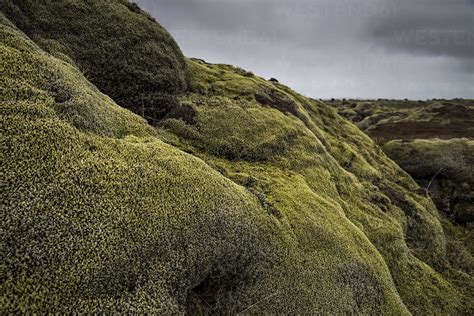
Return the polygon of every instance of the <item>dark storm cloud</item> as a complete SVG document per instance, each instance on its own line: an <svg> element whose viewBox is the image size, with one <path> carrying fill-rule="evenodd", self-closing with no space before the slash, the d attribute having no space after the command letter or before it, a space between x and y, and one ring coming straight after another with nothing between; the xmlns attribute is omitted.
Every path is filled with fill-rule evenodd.
<svg viewBox="0 0 474 316"><path fill-rule="evenodd" d="M404 98L461 97L474 97L473 36L473 16L474 0L256 0L137 0L139 5L158 19L172 34L187 56L203 58L208 61L234 64L245 68L265 77L275 77L310 97L363 97L372 98L383 97Z"/></svg>
<svg viewBox="0 0 474 316"><path fill-rule="evenodd" d="M452 0L448 1L434 0L397 0L397 9L393 15L382 19L375 19L368 30L372 35L374 40L378 43L392 49L400 49L406 52L473 59L474 55L474 0Z"/></svg>

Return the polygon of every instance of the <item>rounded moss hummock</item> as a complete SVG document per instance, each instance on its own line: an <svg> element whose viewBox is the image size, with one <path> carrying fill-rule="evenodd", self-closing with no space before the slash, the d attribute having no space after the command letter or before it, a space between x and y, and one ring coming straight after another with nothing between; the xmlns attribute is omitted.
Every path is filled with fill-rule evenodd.
<svg viewBox="0 0 474 316"><path fill-rule="evenodd" d="M135 5L125 0L70 0L66 1L30 0L25 1L1 0L0 7L5 15L44 50L77 65L87 78L103 92L113 98L118 104L146 117L151 121L162 118L175 103L175 95L185 92L187 84L187 68L182 52L170 34L154 20Z"/></svg>

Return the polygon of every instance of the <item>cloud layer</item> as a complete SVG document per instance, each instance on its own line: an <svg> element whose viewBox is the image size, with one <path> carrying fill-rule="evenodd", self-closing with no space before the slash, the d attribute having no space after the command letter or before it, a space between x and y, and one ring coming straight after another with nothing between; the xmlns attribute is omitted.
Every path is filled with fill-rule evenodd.
<svg viewBox="0 0 474 316"><path fill-rule="evenodd" d="M465 97L474 99L474 0L396 0L239 0L136 0L139 5L158 19L173 35L187 56L203 58L208 61L238 65L264 77L274 77L308 96L316 98L346 97L375 98L409 98L413 99Z"/></svg>

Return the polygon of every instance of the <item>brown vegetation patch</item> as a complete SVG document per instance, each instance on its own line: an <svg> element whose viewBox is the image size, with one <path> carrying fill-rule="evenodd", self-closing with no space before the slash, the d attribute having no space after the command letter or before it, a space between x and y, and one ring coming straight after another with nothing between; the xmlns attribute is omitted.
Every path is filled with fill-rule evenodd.
<svg viewBox="0 0 474 316"><path fill-rule="evenodd" d="M432 138L447 139L470 137L474 137L474 130L468 122L462 122L455 124L442 124L435 122L391 122L389 123L381 124L374 127L367 132L374 138L387 140L404 139L428 139Z"/></svg>

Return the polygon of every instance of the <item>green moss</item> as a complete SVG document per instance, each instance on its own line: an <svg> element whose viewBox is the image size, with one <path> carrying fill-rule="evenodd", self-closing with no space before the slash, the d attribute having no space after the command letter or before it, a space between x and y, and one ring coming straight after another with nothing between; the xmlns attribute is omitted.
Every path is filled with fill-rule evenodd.
<svg viewBox="0 0 474 316"><path fill-rule="evenodd" d="M173 144L197 155L228 178L245 187L257 197L266 210L290 228L291 235L298 241L300 248L304 245L320 254L315 261L324 262L327 249L336 249L344 245L343 238L348 233L342 233L335 223L341 223L341 219L331 219L330 214L340 213L351 221L352 229L363 232L382 256L391 273L397 291L411 312L421 312L429 309L434 312L449 313L465 309L466 298L442 275L446 268L446 239L435 208L413 181L403 172L367 137L354 126L340 118L333 109L321 103L303 98L284 86L269 87L263 79L257 77L247 78L228 65L209 65L193 60L189 66L191 70L190 93L182 101L196 109L195 123L190 124L177 120L165 121L161 127L178 137L172 140ZM258 99L262 86L286 96L294 106L294 114L282 108L269 108ZM336 230L336 245L322 243L328 230ZM274 147L264 145L273 139L286 139L277 135L291 135L290 140ZM314 230L311 223L325 227L314 241L306 232ZM324 269L333 269L334 264L328 262ZM357 280L360 274L347 273ZM324 292L330 293L330 289L325 287ZM350 310L358 310L353 304ZM354 304L365 300L360 298Z"/></svg>
<svg viewBox="0 0 474 316"><path fill-rule="evenodd" d="M79 0L57 1L35 0L21 1L3 0L0 4L0 8L10 20L46 51L69 62L73 61L91 82L121 105L152 120L164 117L174 103L175 96L186 89L187 70L184 58L179 48L167 31L148 15L125 0L97 0L91 1Z"/></svg>
<svg viewBox="0 0 474 316"><path fill-rule="evenodd" d="M251 292L252 285L265 275L259 271L274 261L278 249L285 249L282 236L268 241L264 238L275 231L274 224L266 218L265 212L250 193L222 177L201 161L155 139L151 130L141 119L120 108L100 93L73 68L44 53L10 25L1 24L2 39L11 36L11 41L2 43L1 58L8 84L2 86L1 129L1 147L2 201L2 271L6 271L2 289L2 313L23 312L101 312L174 313L183 311L188 294L205 279L219 272L230 283L240 284L245 279L248 288L234 289L241 301L234 308L251 303L256 292ZM79 114L73 120L53 99L54 90L44 88L54 78L73 91L68 107ZM89 116L88 110L94 110L101 123L88 128L76 123ZM84 108L81 99L85 95L94 106ZM273 275L259 282L277 282ZM143 132L135 134L134 123ZM28 93L15 89L26 86ZM116 121L117 125L108 126L109 120ZM37 67L36 77L29 70ZM249 268L237 275L240 267ZM129 128L125 132L119 124Z"/></svg>
<svg viewBox="0 0 474 316"><path fill-rule="evenodd" d="M6 272L1 286L1 313L134 313L167 314L199 311L203 313L330 314L354 313L367 314L469 314L473 309L469 288L461 284L472 284L471 263L455 264L449 252L454 234L445 235L433 203L418 191L419 187L366 136L325 104L307 99L285 86L268 82L232 66L189 61L190 89L155 130L99 92L68 60L48 55L0 14L2 46L0 66L6 80L1 86L1 144L2 204L1 233L2 271ZM464 244L457 244L458 251L467 251ZM135 13L137 7L122 6Z"/></svg>
<svg viewBox="0 0 474 316"><path fill-rule="evenodd" d="M119 107L108 97L102 94L91 84L84 77L76 68L40 50L34 43L24 36L19 30L8 24L2 24L1 34L2 38L0 56L1 60L0 69L2 76L2 81L0 98L3 113L32 112L42 111L48 116L55 112L63 119L81 130L98 134L105 136L122 137L129 134L134 134L138 136L153 135L154 131L148 126L144 120ZM31 103L37 104L31 108Z"/></svg>

